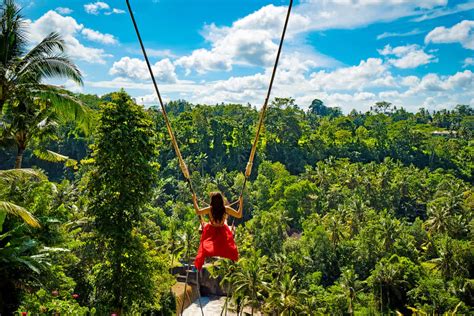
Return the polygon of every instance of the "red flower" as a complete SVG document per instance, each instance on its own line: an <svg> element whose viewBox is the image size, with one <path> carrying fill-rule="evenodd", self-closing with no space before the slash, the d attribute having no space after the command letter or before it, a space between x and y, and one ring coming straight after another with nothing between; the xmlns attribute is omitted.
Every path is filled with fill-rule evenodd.
<svg viewBox="0 0 474 316"><path fill-rule="evenodd" d="M73 295L72 293L72 297L75 299L78 299L80 295L75 293Z"/></svg>
<svg viewBox="0 0 474 316"><path fill-rule="evenodd" d="M28 313L26 312L21 312L21 315L23 316L27 316Z"/></svg>
<svg viewBox="0 0 474 316"><path fill-rule="evenodd" d="M51 292L52 296L57 297L59 294L60 293L56 290L55 290Z"/></svg>

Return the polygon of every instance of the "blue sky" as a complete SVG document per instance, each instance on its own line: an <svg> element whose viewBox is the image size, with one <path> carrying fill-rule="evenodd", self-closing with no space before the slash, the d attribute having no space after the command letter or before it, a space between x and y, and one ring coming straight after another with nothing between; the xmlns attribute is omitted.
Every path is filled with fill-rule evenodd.
<svg viewBox="0 0 474 316"><path fill-rule="evenodd" d="M377 101L385 100L414 111L421 107L430 109L451 108L459 103L474 105L474 1L422 0L302 0L295 1L273 95L281 97L293 97L301 107L306 108L314 98L319 98L330 106L340 106L346 113L352 109L366 110ZM185 99L192 102L212 104L224 102L250 103L258 107L263 101L286 10L287 1L235 0L131 0L132 5L155 71L164 99ZM84 73L85 85L79 88L70 82L55 82L77 92L103 94L123 87L141 103L148 105L156 103L148 75L124 1L92 1L20 0L24 15L28 19L31 42L39 42L48 32L57 31L63 35L68 47L67 51Z"/></svg>

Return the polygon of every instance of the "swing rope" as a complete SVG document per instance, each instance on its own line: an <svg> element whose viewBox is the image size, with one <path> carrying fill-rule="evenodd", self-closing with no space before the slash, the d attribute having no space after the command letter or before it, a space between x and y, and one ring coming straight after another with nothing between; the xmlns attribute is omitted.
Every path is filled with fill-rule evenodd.
<svg viewBox="0 0 474 316"><path fill-rule="evenodd" d="M129 0L126 0L127 7L135 29L141 48L146 64L150 74L155 91L159 101L162 113L168 133L172 143L175 152L178 159L179 165L185 179L192 194L196 197L196 193L192 184L188 168L183 158L177 141L168 118L167 112L158 87L151 65L145 48L133 13ZM201 225L203 222L202 216L200 216Z"/></svg>
<svg viewBox="0 0 474 316"><path fill-rule="evenodd" d="M148 69L150 74L155 91L159 101L166 127L179 163L180 168L191 192L193 196L197 196L191 180L188 168L183 158L177 141L168 118L167 112L158 87L149 59L140 34L132 9L130 4L130 0L126 0L127 5L141 48ZM260 135L263 125L272 89L281 53L289 19L293 3L293 0L290 0L278 49L277 54L273 68L271 77L264 103L260 112L259 119L252 147L250 153L248 162L245 169L245 176L239 197L242 198L246 187L246 184L251 174L254 160ZM200 217L201 224L204 221L200 215Z"/></svg>
<svg viewBox="0 0 474 316"><path fill-rule="evenodd" d="M273 86L273 84L277 69L282 48L286 32L293 3L293 0L290 0L286 17L282 33L280 40L279 46L272 73L270 82L268 88L266 97L262 108L260 112L260 116L255 136L251 150L249 158L245 171L245 177L244 182L241 189L240 198L242 197L248 180L250 176L252 171L253 163L257 148L259 138L262 127L263 127L265 115L267 110L269 100Z"/></svg>
<svg viewBox="0 0 474 316"><path fill-rule="evenodd" d="M126 0L127 7L134 26L149 73L151 77L154 88L159 101L166 127L179 163L180 168L191 192L193 196L197 196L191 180L188 168L183 158L177 141L168 118L167 112L158 87L149 59L140 34L129 0ZM263 126L266 113L279 61L293 3L293 0L290 0L278 49L273 69L265 100L259 115L259 120L250 153L248 162L246 166L244 176L245 176L239 197L239 201L243 196L247 182L251 174L260 134ZM184 308L184 296L186 292L186 286L188 281L189 271L189 260L186 267L186 277L183 298L183 303L181 307L181 316ZM197 271L196 280L198 289L199 303L202 315L204 315L202 307L199 285L199 271ZM202 216L199 216L202 228L204 224ZM226 299L226 315L227 313L227 297ZM234 218L232 222L232 227L234 227Z"/></svg>
<svg viewBox="0 0 474 316"><path fill-rule="evenodd" d="M266 97L260 113L259 121L257 127L255 136L244 175L245 177L241 189L239 199L240 201L243 197L247 182L250 177L257 148L259 138L264 122L265 116L267 109L269 100L273 86L273 84L277 69L285 36L293 3L293 0L290 0L286 17L276 57L270 81L268 88ZM231 225L233 233L235 228L235 218L232 218L232 223Z"/></svg>

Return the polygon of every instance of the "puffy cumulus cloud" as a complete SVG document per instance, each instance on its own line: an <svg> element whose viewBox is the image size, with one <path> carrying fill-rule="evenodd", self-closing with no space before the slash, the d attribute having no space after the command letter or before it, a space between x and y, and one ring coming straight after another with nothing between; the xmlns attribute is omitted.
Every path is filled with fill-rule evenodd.
<svg viewBox="0 0 474 316"><path fill-rule="evenodd" d="M407 95L416 95L422 93L457 93L461 94L464 92L471 92L474 88L474 73L469 70L465 70L462 72L457 72L456 74L449 76L442 76L432 73L426 75L421 78L407 80L407 78L412 78L413 76L409 77L405 77L405 84L409 89L404 93Z"/></svg>
<svg viewBox="0 0 474 316"><path fill-rule="evenodd" d="M418 77L414 76L405 76L407 77L403 77L401 81L400 81L403 86L408 87L412 87L416 85L420 82L420 79Z"/></svg>
<svg viewBox="0 0 474 316"><path fill-rule="evenodd" d="M133 79L145 80L149 80L150 76L145 61L136 58L124 57L114 63L109 72L110 75L125 77ZM174 64L167 58L159 61L155 63L152 67L155 77L159 82L168 83L172 83L177 82L177 78Z"/></svg>
<svg viewBox="0 0 474 316"><path fill-rule="evenodd" d="M115 8L111 8L110 5L104 2L100 1L98 1L99 2L85 4L84 7L84 11L85 9L86 13L94 15L99 15L102 11L105 15L118 14L123 14L126 12L123 10Z"/></svg>
<svg viewBox="0 0 474 316"><path fill-rule="evenodd" d="M421 49L419 45L414 44L412 45L400 46L392 48L390 45L386 45L383 49L378 51L381 55L388 56L392 55L397 57L397 59L389 58L388 62L396 67L405 69L409 68L413 68L433 62L437 62L439 60L433 55L425 53L423 49Z"/></svg>
<svg viewBox="0 0 474 316"><path fill-rule="evenodd" d="M428 74L422 77L412 76L399 76L390 79L400 84L396 85L372 85L362 84L364 88L353 86L341 87L337 90L327 89L313 84L312 79L313 74L303 75L297 80L289 83L276 81L271 97L293 97L300 106L307 108L313 99L317 98L323 100L327 106L338 106L346 113L354 109L362 111L368 110L375 102L384 100L412 111L416 111L421 106L430 104L429 110L453 107L457 104L473 104L474 94L474 75L469 69L449 76L440 76L436 74ZM196 103L216 104L221 102L230 103L253 104L260 108L264 100L270 76L269 71L252 75L237 77L233 76L227 79L201 83L189 81L178 81L174 83L165 83L160 85L160 89L164 96L173 99L185 97L188 101ZM111 81L95 82L86 82L86 86L90 86L115 90L122 87L132 90L142 90L136 98L138 102L146 104L154 104L158 103L149 83L120 77ZM332 77L331 82L344 82L345 78L351 72L347 66L344 71L335 70L326 74ZM378 70L379 76L373 77L375 81L382 81L380 77L392 75L387 71ZM372 63L379 64L377 61L361 61L359 66ZM361 71L352 69L355 74ZM369 76L361 76L368 80ZM294 72L301 75L303 72Z"/></svg>
<svg viewBox="0 0 474 316"><path fill-rule="evenodd" d="M211 47L207 49L203 48L193 51L189 56L184 56L176 61L176 65L184 68L188 74L193 70L201 74L210 71L230 71L233 65L246 65L268 67L273 62L287 9L286 6L267 5L227 26L206 25L201 33ZM325 1L307 0L296 6L291 16L288 28L287 40L285 46L301 47L301 41L297 42L308 32L318 30L359 27L376 22L393 20L405 16L418 16L440 6L447 5L447 0L428 0L422 1L400 0L341 0ZM417 56L412 52L413 57L421 58L419 51ZM405 61L401 61L400 65L405 65Z"/></svg>
<svg viewBox="0 0 474 316"><path fill-rule="evenodd" d="M263 92L265 91L268 84L269 77L266 74L258 73L253 75L236 77L231 77L225 80L219 80L203 84L193 85L197 87L191 91L190 98L193 102L197 102L209 104L216 104L221 102L232 103L249 103L258 104L263 102Z"/></svg>
<svg viewBox="0 0 474 316"><path fill-rule="evenodd" d="M113 35L109 34L104 34L94 30L88 28L84 28L83 30L82 28L81 34L89 40L96 42L98 42L104 44L117 44L118 42L116 38Z"/></svg>
<svg viewBox="0 0 474 316"><path fill-rule="evenodd" d="M227 26L219 27L214 24L207 25L202 32L203 37L211 44L211 49L199 49L194 51L188 56L183 56L176 61L176 65L185 68L188 74L192 69L199 73L204 73L210 71L230 71L233 65L241 65L266 67L272 64L274 60L286 10L286 7L279 7L272 5L268 5L263 7L257 11L236 21L229 27ZM306 27L310 23L309 19L296 13L292 15L289 33L289 37L298 30Z"/></svg>
<svg viewBox="0 0 474 316"><path fill-rule="evenodd" d="M474 50L474 20L464 20L449 28L443 26L437 27L427 34L425 38L425 43L460 43L464 48Z"/></svg>
<svg viewBox="0 0 474 316"><path fill-rule="evenodd" d="M375 102L385 100L409 110L415 111L424 104L426 99L431 98L435 101L437 107L452 107L459 103L469 103L474 96L474 75L469 69L449 76L439 76L435 74L429 74L422 77L412 76L393 76L386 68L381 60L369 59L353 67L346 67L326 72L314 72L304 76L304 71L297 71L293 74L298 75L298 80L290 82L276 81L273 91L271 96L288 97L293 97L300 106L307 107L313 99L318 98L322 100L329 106L339 106L343 111L348 112L355 108L362 111L368 110ZM190 90L187 99L193 102L212 104L223 102L251 103L260 107L264 99L270 75L269 71L248 76L237 77L201 84L193 90L193 84L189 85ZM434 103L429 109L434 109Z"/></svg>
<svg viewBox="0 0 474 316"><path fill-rule="evenodd" d="M66 45L66 53L73 58L76 58L91 63L105 63L105 58L111 56L106 54L103 49L96 48L85 46L75 37L80 32L84 30L84 26L80 24L73 18L69 16L63 16L52 10L50 10L35 21L26 20L29 27L29 37L34 43L38 43L46 36L52 32L56 32L62 35ZM101 34L99 32L93 31L97 34Z"/></svg>
<svg viewBox="0 0 474 316"><path fill-rule="evenodd" d="M99 1L98 2L86 4L84 6L84 10L89 14L98 15L100 11L110 9L110 7L107 3Z"/></svg>
<svg viewBox="0 0 474 316"><path fill-rule="evenodd" d="M182 67L186 69L186 74L190 73L192 69L197 72L202 74L208 71L222 71L220 70L228 71L232 69L232 60L229 56L223 55L216 51L216 49L209 50L205 49L198 49L193 51L191 55L182 57L177 60L175 64Z"/></svg>
<svg viewBox="0 0 474 316"><path fill-rule="evenodd" d="M377 58L370 58L365 61L361 61L359 65L348 67L339 68L332 72L328 72L324 70L312 73L310 82L317 90L362 90L368 87L379 87L396 86L395 82L391 74L381 59Z"/></svg>
<svg viewBox="0 0 474 316"><path fill-rule="evenodd" d="M349 29L368 25L375 22L390 21L403 17L410 16L419 16L430 12L437 7L441 8L447 6L448 0L425 0L421 1L403 0L334 0L330 1L312 0L305 0L294 10L304 16L311 17L312 24L307 27L312 30L341 29Z"/></svg>
<svg viewBox="0 0 474 316"><path fill-rule="evenodd" d="M60 14L67 15L72 13L73 11L73 10L67 7L58 7L54 10L56 11Z"/></svg>

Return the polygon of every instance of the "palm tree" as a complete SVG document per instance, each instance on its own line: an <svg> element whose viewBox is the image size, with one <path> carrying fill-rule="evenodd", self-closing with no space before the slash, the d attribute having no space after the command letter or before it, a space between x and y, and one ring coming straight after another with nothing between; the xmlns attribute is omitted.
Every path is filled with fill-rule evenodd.
<svg viewBox="0 0 474 316"><path fill-rule="evenodd" d="M341 216L335 213L328 213L323 217L323 221L327 230L328 230L333 247L336 247L339 243L340 241L344 239L344 231L345 229Z"/></svg>
<svg viewBox="0 0 474 316"><path fill-rule="evenodd" d="M242 297L242 307L249 303L251 307L251 314L254 315L254 308L258 307L260 304L264 282L264 277L266 272L262 266L263 261L260 257L260 253L255 253L249 258L242 259L239 263L238 270L234 273L233 278L234 290L233 297Z"/></svg>
<svg viewBox="0 0 474 316"><path fill-rule="evenodd" d="M33 227L40 227L39 223L33 215L29 211L22 207L18 205L8 201L4 201L0 199L0 232L2 231L2 227L7 214L17 216L23 219L25 223ZM45 176L40 173L31 169L15 169L11 170L0 170L0 184L6 185L18 179L25 178L31 178L33 177L42 179Z"/></svg>
<svg viewBox="0 0 474 316"><path fill-rule="evenodd" d="M308 296L307 292L298 288L297 283L297 275L290 276L290 274L285 274L281 280L281 281L274 281L268 289L269 295L266 305L271 311L276 311L278 315L299 315L303 312L303 308L305 305L305 300Z"/></svg>
<svg viewBox="0 0 474 316"><path fill-rule="evenodd" d="M347 313L350 315L354 315L354 301L356 297L357 291L361 288L361 283L358 279L358 276L352 268L348 268L343 270L340 277L338 282L342 289L345 293L348 299L349 303L348 309Z"/></svg>
<svg viewBox="0 0 474 316"><path fill-rule="evenodd" d="M445 204L439 203L430 203L427 212L428 218L424 224L427 229L429 233L433 234L438 233L446 233L451 231L452 225L452 220L451 216L450 211Z"/></svg>
<svg viewBox="0 0 474 316"><path fill-rule="evenodd" d="M383 214L377 227L379 238L383 249L386 253L390 253L392 246L399 235L400 229L401 224L399 220L393 218L387 214Z"/></svg>
<svg viewBox="0 0 474 316"><path fill-rule="evenodd" d="M212 278L220 278L219 286L225 290L226 296L225 303L222 308L220 316L227 315L228 311L228 307L231 294L234 288L233 283L233 276L237 268L237 264L230 260L226 259L221 259L217 261L211 266L207 268L210 273ZM239 312L237 309L237 313Z"/></svg>
<svg viewBox="0 0 474 316"><path fill-rule="evenodd" d="M76 65L64 54L65 44L60 35L56 33L51 33L30 50L26 51L28 45L26 24L14 0L4 0L1 6L0 27L0 114L0 138L12 139L17 147L17 156L14 168L21 168L23 154L32 139L39 134L46 135L45 132L50 131L57 119L73 119L81 122L83 127L86 125L87 111L78 100L61 88L44 83L45 79L63 78L72 80L78 84L82 84L82 75ZM61 156L55 156L53 152L43 151L43 156L61 160Z"/></svg>
<svg viewBox="0 0 474 316"><path fill-rule="evenodd" d="M446 235L436 242L436 249L438 257L428 261L434 264L434 269L438 270L444 278L445 281L453 279L456 276L464 276L468 274L467 270L459 260L458 247L453 239Z"/></svg>

